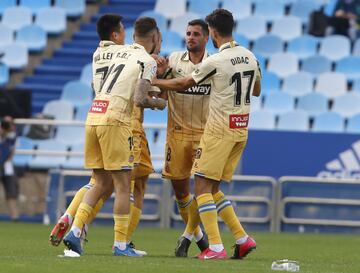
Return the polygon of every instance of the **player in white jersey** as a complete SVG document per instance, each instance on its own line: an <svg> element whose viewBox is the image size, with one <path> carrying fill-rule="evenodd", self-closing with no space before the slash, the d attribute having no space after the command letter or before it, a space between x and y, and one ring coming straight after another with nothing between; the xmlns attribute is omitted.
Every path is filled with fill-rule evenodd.
<svg viewBox="0 0 360 273"><path fill-rule="evenodd" d="M233 234L236 240L233 258L240 259L244 257L252 250L256 248L256 242L246 234L237 217L231 204L220 190L219 186L221 181L230 181L246 144L247 138L251 95L260 96L260 87L261 73L258 63L255 57L250 51L236 43L232 36L234 21L231 13L223 9L217 9L206 17L212 39L215 47L219 48L219 52L211 56L202 62L199 68L193 72L191 76L169 80L154 80L153 84L161 88L171 90L182 90L203 82L210 78L212 89L210 100L209 116L205 128L196 156L192 171L195 175L195 192L198 208L198 213L190 214L188 225L193 231L201 220L209 239L209 248L199 254L198 259L225 259L227 255L221 240L217 219L217 213L222 218Z"/></svg>
<svg viewBox="0 0 360 273"><path fill-rule="evenodd" d="M114 256L139 256L126 242L129 215L130 183L130 171L132 167L134 158L132 153L133 141L130 123L134 100L136 105L141 107L162 108L167 104L164 100L149 97L148 92L151 88L151 80L156 74L157 67L155 61L149 54L151 50L157 47L160 40L159 32L155 20L147 17L147 26L136 34L142 36L144 43L124 46L118 44L111 39L120 33L124 34L124 29L121 23L121 17L112 14L102 16L97 23L97 28L101 41L93 57L93 85L96 96L90 109L86 122L85 155L85 167L92 168L96 184L87 191L75 217L73 225L70 231L64 238L64 243L72 250L80 254L82 250L79 238L83 227L87 223L98 200L107 192L109 188L114 187L115 193L114 211L115 233L113 252Z"/></svg>

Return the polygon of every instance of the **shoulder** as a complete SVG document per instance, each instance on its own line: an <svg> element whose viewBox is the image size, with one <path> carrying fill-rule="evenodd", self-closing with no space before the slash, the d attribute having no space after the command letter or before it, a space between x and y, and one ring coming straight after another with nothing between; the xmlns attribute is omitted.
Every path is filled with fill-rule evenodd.
<svg viewBox="0 0 360 273"><path fill-rule="evenodd" d="M178 51L171 53L169 56L169 61L170 65L173 64L178 63L181 59L185 58L188 53L186 52L188 51Z"/></svg>

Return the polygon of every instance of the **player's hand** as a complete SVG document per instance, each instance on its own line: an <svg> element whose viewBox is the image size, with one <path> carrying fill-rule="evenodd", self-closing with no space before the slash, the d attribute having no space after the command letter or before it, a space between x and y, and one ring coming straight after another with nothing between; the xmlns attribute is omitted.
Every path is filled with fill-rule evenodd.
<svg viewBox="0 0 360 273"><path fill-rule="evenodd" d="M168 63L168 59L163 58L157 62L157 75L158 77L162 77L166 72L167 71L169 66Z"/></svg>
<svg viewBox="0 0 360 273"><path fill-rule="evenodd" d="M167 104L167 101L161 98L158 98L157 101L157 107L155 107L159 110L162 110L166 108Z"/></svg>

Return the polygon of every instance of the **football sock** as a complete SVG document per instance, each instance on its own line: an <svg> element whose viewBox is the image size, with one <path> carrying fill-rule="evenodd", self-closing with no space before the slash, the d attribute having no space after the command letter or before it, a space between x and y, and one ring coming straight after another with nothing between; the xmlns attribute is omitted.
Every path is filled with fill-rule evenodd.
<svg viewBox="0 0 360 273"><path fill-rule="evenodd" d="M133 204L134 202L134 194L135 180L131 180L130 187L130 203Z"/></svg>
<svg viewBox="0 0 360 273"><path fill-rule="evenodd" d="M139 224L142 212L142 210L136 207L132 204L131 205L130 210L129 223L128 225L126 241L129 242L131 241L131 237L138 225Z"/></svg>
<svg viewBox="0 0 360 273"><path fill-rule="evenodd" d="M198 225L198 232L196 229L194 234L195 240L196 242L200 241L203 237L204 235L202 231Z"/></svg>
<svg viewBox="0 0 360 273"><path fill-rule="evenodd" d="M125 215L114 214L113 216L114 218L114 240L116 244L116 242L125 243L126 246L126 236L128 228L129 220L129 214ZM122 248L119 249L123 250Z"/></svg>
<svg viewBox="0 0 360 273"><path fill-rule="evenodd" d="M66 214L71 215L73 219L74 218L81 202L86 192L94 185L95 181L95 179L91 178L88 184L87 184L78 190L75 195L71 202L66 211Z"/></svg>
<svg viewBox="0 0 360 273"><path fill-rule="evenodd" d="M201 220L204 226L206 232L208 236L210 246L211 245L222 244L217 219L217 215L216 206L215 204L211 193L206 193L197 197L198 208Z"/></svg>
<svg viewBox="0 0 360 273"><path fill-rule="evenodd" d="M185 233L192 234L194 234L197 229L199 226L201 220L200 219L199 213L198 210L198 205L196 201L196 198L193 198L191 202L188 206L188 221L186 226ZM196 234L197 234L200 232L198 231ZM200 227L199 230L201 230Z"/></svg>
<svg viewBox="0 0 360 273"><path fill-rule="evenodd" d="M196 213L197 215L197 210L196 203L193 197L189 193L185 198L181 199L176 199L176 201L178 208L180 214L185 224L189 223L188 222L189 217L189 213ZM201 237L197 241L201 239L203 235L201 230L199 226L197 226L194 231L194 234L196 238ZM193 237L189 234L187 234L187 237L185 233L189 233L186 230L183 235L185 237L191 240L189 237Z"/></svg>
<svg viewBox="0 0 360 273"><path fill-rule="evenodd" d="M211 250L217 252L221 252L224 248L223 244L210 244L209 247Z"/></svg>
<svg viewBox="0 0 360 273"><path fill-rule="evenodd" d="M92 212L88 220L87 224L90 224L96 216L103 206L104 202L105 201L101 198L97 203L92 211Z"/></svg>
<svg viewBox="0 0 360 273"><path fill-rule="evenodd" d="M213 195L214 200L216 204L218 214L229 228L234 236L235 240L238 240L243 237L247 235L236 215L232 205L231 203L225 196L222 191L219 191Z"/></svg>
<svg viewBox="0 0 360 273"><path fill-rule="evenodd" d="M92 207L85 203L81 203L78 209L75 217L74 222L71 229L76 237L80 237L82 229L87 222L89 217L90 217L93 209Z"/></svg>
<svg viewBox="0 0 360 273"><path fill-rule="evenodd" d="M236 244L240 245L241 244L245 243L247 239L247 238L250 236L246 235L240 238L241 239L236 240Z"/></svg>
<svg viewBox="0 0 360 273"><path fill-rule="evenodd" d="M74 219L73 216L65 212L61 217L61 219L68 218L69 226L73 225L72 224Z"/></svg>

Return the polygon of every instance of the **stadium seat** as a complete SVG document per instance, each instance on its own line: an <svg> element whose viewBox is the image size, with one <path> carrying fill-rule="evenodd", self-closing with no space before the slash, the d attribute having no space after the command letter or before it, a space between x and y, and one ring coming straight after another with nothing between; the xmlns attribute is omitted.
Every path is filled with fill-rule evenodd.
<svg viewBox="0 0 360 273"><path fill-rule="evenodd" d="M316 82L315 91L316 91L328 97L328 98L332 98L343 95L346 92L347 88L347 82L344 74L339 73L335 72L328 72L319 75Z"/></svg>
<svg viewBox="0 0 360 273"><path fill-rule="evenodd" d="M77 107L76 108L75 116L75 120L85 121L87 117L88 112L91 105L91 104L87 105L81 105Z"/></svg>
<svg viewBox="0 0 360 273"><path fill-rule="evenodd" d="M47 35L45 31L39 26L35 25L27 25L18 30L16 36L16 42L21 43L19 44L24 44L30 52L39 52L45 49L47 42Z"/></svg>
<svg viewBox="0 0 360 273"><path fill-rule="evenodd" d="M345 74L346 78L349 80L354 80L358 78L360 78L360 56L349 56L339 60L337 61L335 71L337 72Z"/></svg>
<svg viewBox="0 0 360 273"><path fill-rule="evenodd" d="M166 17L164 15L153 10L147 10L149 11L145 11L140 14L139 17L151 17L155 19L157 24L157 25L161 31L167 30L168 26L168 21Z"/></svg>
<svg viewBox="0 0 360 273"><path fill-rule="evenodd" d="M51 6L51 0L20 0L20 6L23 6L29 8L32 12L33 14L37 14L39 10L43 8L47 8Z"/></svg>
<svg viewBox="0 0 360 273"><path fill-rule="evenodd" d="M85 11L85 0L56 0L55 3L55 5L59 7L64 9L68 17L80 17Z"/></svg>
<svg viewBox="0 0 360 273"><path fill-rule="evenodd" d="M0 15L2 15L7 8L16 6L17 0L1 0L0 3Z"/></svg>
<svg viewBox="0 0 360 273"><path fill-rule="evenodd" d="M163 41L161 50L161 54L164 55L168 55L175 51L180 51L185 50L182 37L176 32L172 31L166 31L162 32L162 37Z"/></svg>
<svg viewBox="0 0 360 273"><path fill-rule="evenodd" d="M312 92L313 90L313 77L310 73L306 72L298 72L298 73L290 75L284 78L282 87L283 91L291 95L296 96L301 96Z"/></svg>
<svg viewBox="0 0 360 273"><path fill-rule="evenodd" d="M92 102L93 96L93 92L91 87L87 84L83 83L80 81L69 81L63 88L60 99L63 100L71 102L75 107L80 106L85 104L88 105Z"/></svg>
<svg viewBox="0 0 360 273"><path fill-rule="evenodd" d="M252 8L252 4L250 0L235 1L231 0L223 0L222 3L222 8L232 11L234 19L237 20L245 18L251 16Z"/></svg>
<svg viewBox="0 0 360 273"><path fill-rule="evenodd" d="M84 142L85 134L85 127L83 126L57 126L57 128L55 138L57 141L62 142L69 144L82 143Z"/></svg>
<svg viewBox="0 0 360 273"><path fill-rule="evenodd" d="M312 36L308 35L303 35L301 36L293 39L288 42L287 51L293 53L298 56L298 58L302 59L307 58L316 54L318 45L318 39Z"/></svg>
<svg viewBox="0 0 360 273"><path fill-rule="evenodd" d="M92 63L89 63L84 66L81 72L80 79L81 82L87 84L91 86L92 80Z"/></svg>
<svg viewBox="0 0 360 273"><path fill-rule="evenodd" d="M25 7L17 6L13 7L10 7L5 10L2 16L2 20L1 23L7 26L13 30L16 31L20 29L21 27L32 24L32 13L30 9Z"/></svg>
<svg viewBox="0 0 360 273"><path fill-rule="evenodd" d="M263 72L261 83L261 89L263 94L268 94L274 92L279 92L280 88L280 84L281 82L279 77L275 74L274 73L265 71L266 72Z"/></svg>
<svg viewBox="0 0 360 273"><path fill-rule="evenodd" d="M267 59L263 56L259 54L255 54L257 60L260 66L260 68L262 72L266 71Z"/></svg>
<svg viewBox="0 0 360 273"><path fill-rule="evenodd" d="M273 130L275 127L275 115L270 111L262 110L257 111L251 112L250 116L249 125L249 129L256 129Z"/></svg>
<svg viewBox="0 0 360 273"><path fill-rule="evenodd" d="M292 111L280 114L278 120L277 129L281 130L296 131L308 131L309 129L309 117L308 113L302 110L296 110Z"/></svg>
<svg viewBox="0 0 360 273"><path fill-rule="evenodd" d="M174 18L182 15L186 13L186 0L171 0L173 1L165 0L157 0L155 6L154 11L164 15L165 17L170 18Z"/></svg>
<svg viewBox="0 0 360 273"><path fill-rule="evenodd" d="M273 54L282 52L284 47L283 42L281 38L275 35L271 34L264 34L266 35L262 36L254 41L254 43L252 51L256 54L260 54L265 57L268 58L272 56Z"/></svg>
<svg viewBox="0 0 360 273"><path fill-rule="evenodd" d="M233 33L233 37L235 41L239 43L239 45L245 47L245 48L249 48L250 43L248 39L244 36L238 33Z"/></svg>
<svg viewBox="0 0 360 273"><path fill-rule="evenodd" d="M0 24L0 46L5 45L12 43L13 43L14 39L14 31L6 25Z"/></svg>
<svg viewBox="0 0 360 273"><path fill-rule="evenodd" d="M332 112L327 112L317 115L314 119L314 121L312 131L317 132L337 132L339 133L344 132L344 120L343 118L340 114Z"/></svg>
<svg viewBox="0 0 360 273"><path fill-rule="evenodd" d="M268 67L268 71L272 72L276 74L281 77L285 77L292 74L297 73L299 69L298 66L298 59L295 54L289 53L277 53L272 56L269 61Z"/></svg>
<svg viewBox="0 0 360 273"><path fill-rule="evenodd" d="M257 111L261 109L262 107L262 97L258 97L252 96L251 99L251 111Z"/></svg>
<svg viewBox="0 0 360 273"><path fill-rule="evenodd" d="M256 2L255 7L254 16L257 16L263 18L267 21L272 21L283 17L285 12L285 4L279 1L261 1L257 3Z"/></svg>
<svg viewBox="0 0 360 273"><path fill-rule="evenodd" d="M290 15L296 16L300 18L302 22L303 23L307 23L309 19L310 13L318 8L318 4L315 1L311 0L300 0L302 1L297 1L292 4L290 10Z"/></svg>
<svg viewBox="0 0 360 273"><path fill-rule="evenodd" d="M317 75L327 72L331 72L331 65L332 67L331 61L327 58L323 56L317 55L310 57L302 61L301 69L304 71Z"/></svg>
<svg viewBox="0 0 360 273"><path fill-rule="evenodd" d="M294 105L295 99L291 96L287 94L282 92L277 92L279 93L272 93L268 94L265 96L264 105L263 109L271 112L275 114L278 114L288 112L294 110Z"/></svg>
<svg viewBox="0 0 360 273"><path fill-rule="evenodd" d="M2 63L6 64L10 69L13 69L18 70L24 68L28 63L28 52L27 48L23 45L18 43L14 43L6 45L0 47L0 52L4 53L4 55L1 59Z"/></svg>
<svg viewBox="0 0 360 273"><path fill-rule="evenodd" d="M15 147L16 149L29 150L33 150L35 146L32 140L29 138L23 136L19 136L18 138L17 136ZM21 168L27 167L29 163L33 156L31 155L17 154L15 153L13 160L15 168L16 167L23 167Z"/></svg>
<svg viewBox="0 0 360 273"><path fill-rule="evenodd" d="M353 55L356 56L360 56L360 38L359 38L355 41L353 49Z"/></svg>
<svg viewBox="0 0 360 273"><path fill-rule="evenodd" d="M360 113L349 118L348 121L346 129L346 132L351 133L353 133L360 134Z"/></svg>
<svg viewBox="0 0 360 273"><path fill-rule="evenodd" d="M201 15L199 16L202 18L204 17L219 7L219 1L217 0L207 0L205 6L203 0L188 0L188 11L191 12Z"/></svg>
<svg viewBox="0 0 360 273"><path fill-rule="evenodd" d="M73 104L67 101L59 100L48 101L44 106L43 113L54 117L54 119L63 120L71 120L73 119L73 115L74 109Z"/></svg>
<svg viewBox="0 0 360 273"><path fill-rule="evenodd" d="M167 122L167 109L165 109L162 111L148 109L144 109L144 124L166 124Z"/></svg>
<svg viewBox="0 0 360 273"><path fill-rule="evenodd" d="M302 32L302 25L301 21L298 17L292 16L284 16L286 17L279 18L275 20L274 21L272 25L271 32L273 34L279 36L282 40L287 41L298 37L301 36Z"/></svg>
<svg viewBox="0 0 360 273"><path fill-rule="evenodd" d="M68 169L83 169L84 167L84 156L69 156L69 158L62 164L63 168ZM72 145L71 146L70 148L71 152L78 152L83 153L84 151L84 143L77 143Z"/></svg>
<svg viewBox="0 0 360 273"><path fill-rule="evenodd" d="M324 56L333 61L337 61L341 59L350 55L350 41L347 37L339 35L333 35L323 38L320 44L319 54Z"/></svg>
<svg viewBox="0 0 360 273"><path fill-rule="evenodd" d="M9 81L9 69L7 65L0 63L0 87L2 87L8 83Z"/></svg>
<svg viewBox="0 0 360 273"><path fill-rule="evenodd" d="M187 13L181 16L176 17L171 20L170 26L170 30L178 33L181 37L185 37L186 28L188 24L188 22L192 20L201 18L201 16L195 13L189 12L187 12ZM167 44L165 43L164 43L165 45Z"/></svg>
<svg viewBox="0 0 360 273"><path fill-rule="evenodd" d="M29 167L32 169L46 169L59 168L64 164L66 160L66 156L64 155L53 156L45 155L36 155L29 163ZM37 150L42 151L60 152L64 152L65 153L68 149L67 144L57 141L53 139L38 141Z"/></svg>
<svg viewBox="0 0 360 273"><path fill-rule="evenodd" d="M360 93L354 92L350 93L348 93L338 97L334 98L332 109L332 111L336 112L340 114L344 117L350 117L356 114L360 114Z"/></svg>
<svg viewBox="0 0 360 273"><path fill-rule="evenodd" d="M359 78L353 81L352 91L353 90L355 92L360 92L360 78Z"/></svg>
<svg viewBox="0 0 360 273"><path fill-rule="evenodd" d="M125 31L125 44L132 44L134 42L133 39L134 28L132 27L128 28L126 28Z"/></svg>
<svg viewBox="0 0 360 273"><path fill-rule="evenodd" d="M40 26L41 27L49 34L59 34L65 31L66 27L66 14L64 9L63 8L55 7L51 7L49 8L45 8L40 10L37 15L35 19L35 24Z"/></svg>
<svg viewBox="0 0 360 273"><path fill-rule="evenodd" d="M266 21L264 18L253 16L249 17L238 20L236 27L236 31L235 32L240 34L243 35L250 40L255 40L266 34L267 30Z"/></svg>
<svg viewBox="0 0 360 273"><path fill-rule="evenodd" d="M328 99L324 95L317 93L313 92L305 95L301 97L299 97L298 102L297 108L305 111L311 116L315 116L327 111L328 109Z"/></svg>

